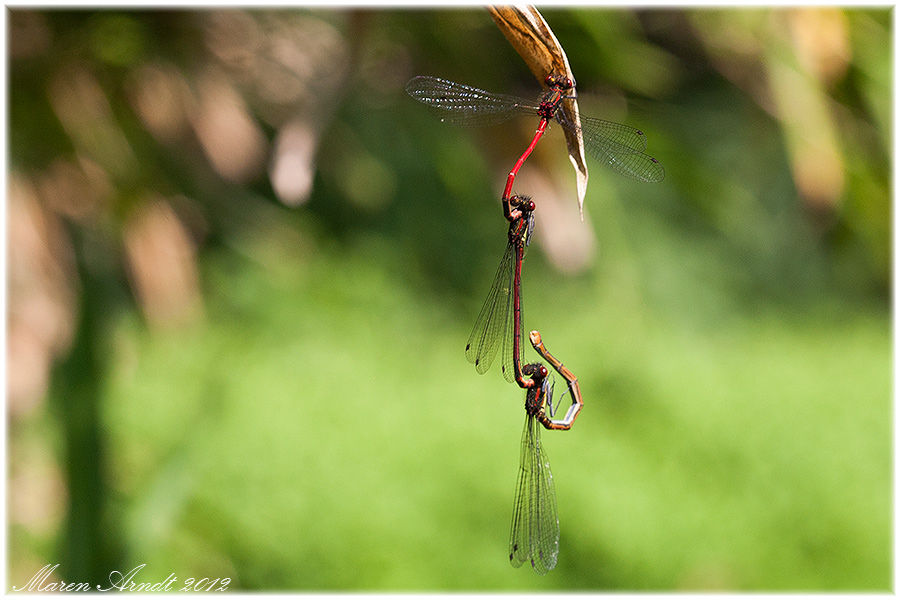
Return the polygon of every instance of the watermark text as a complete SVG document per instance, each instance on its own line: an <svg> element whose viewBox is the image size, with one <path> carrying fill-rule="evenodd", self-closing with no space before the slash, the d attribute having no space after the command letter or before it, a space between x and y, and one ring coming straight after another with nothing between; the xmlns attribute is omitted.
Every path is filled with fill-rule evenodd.
<svg viewBox="0 0 900 600"><path fill-rule="evenodd" d="M66 582L51 576L60 565L48 564L41 568L24 586L12 586L12 592L88 592L92 591L105 592L111 591L128 592L201 592L226 591L231 582L231 578L217 578L213 579L205 577L201 579L190 577L180 580L173 572L164 581L140 581L138 576L146 564L138 565L126 573L118 571L112 571L109 576L109 583L92 585L85 582Z"/></svg>

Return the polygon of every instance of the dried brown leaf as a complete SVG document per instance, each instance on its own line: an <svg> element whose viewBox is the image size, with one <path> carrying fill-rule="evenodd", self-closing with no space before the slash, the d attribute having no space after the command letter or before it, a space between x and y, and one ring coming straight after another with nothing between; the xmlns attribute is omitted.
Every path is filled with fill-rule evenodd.
<svg viewBox="0 0 900 600"><path fill-rule="evenodd" d="M488 10L497 26L526 63L541 85L545 87L545 80L550 73L565 74L574 84L575 79L570 67L564 50L543 17L535 7L530 5L490 6ZM588 174L580 128L577 133L564 129L570 158L576 173L576 181L579 206L583 218L583 205L588 179ZM576 98L563 100L562 108L570 122L580 125L580 118Z"/></svg>

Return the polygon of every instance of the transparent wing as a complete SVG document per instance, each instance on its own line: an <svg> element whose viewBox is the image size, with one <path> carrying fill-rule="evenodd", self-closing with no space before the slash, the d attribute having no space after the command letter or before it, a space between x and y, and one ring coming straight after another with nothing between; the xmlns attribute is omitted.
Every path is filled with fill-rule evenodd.
<svg viewBox="0 0 900 600"><path fill-rule="evenodd" d="M477 88L430 76L416 76L408 82L406 88L407 93L415 99L427 105L434 116L443 122L466 126L484 126L502 123L522 114L536 114L537 104L514 96L488 92Z"/></svg>
<svg viewBox="0 0 900 600"><path fill-rule="evenodd" d="M530 505L531 497L529 491L531 484L531 461L530 457L534 444L532 440L535 418L527 414L521 444L521 452L519 469L514 500L514 506L509 545L509 555L512 566L518 568L531 557L531 549L529 540L530 520L532 512Z"/></svg>
<svg viewBox="0 0 900 600"><path fill-rule="evenodd" d="M509 545L511 566L518 568L525 562L531 560L531 544L530 540L531 520L534 512L531 506L533 499L533 454L536 450L535 437L541 435L536 426L536 419L531 415L527 413L521 441L519 470L514 501L514 506Z"/></svg>
<svg viewBox="0 0 900 600"><path fill-rule="evenodd" d="M540 438L540 425L530 413L526 418L521 444L520 465L509 545L511 565L517 568L529 559L536 573L544 575L556 566L559 547L559 525L555 491L549 461L543 449Z"/></svg>
<svg viewBox="0 0 900 600"><path fill-rule="evenodd" d="M508 244L486 300L477 318L466 347L466 357L470 363L474 364L478 373L483 374L489 369L496 355L500 341L505 338L505 330L512 315L514 262L514 244Z"/></svg>
<svg viewBox="0 0 900 600"><path fill-rule="evenodd" d="M643 153L623 154L614 153L586 145L587 152L601 163L618 173L637 180L651 183L663 180L665 176L665 171L662 165L654 158Z"/></svg>
<svg viewBox="0 0 900 600"><path fill-rule="evenodd" d="M616 172L634 179L647 182L658 182L664 178L665 172L661 164L654 158L642 152L647 147L646 137L642 131L632 127L604 120L588 117L582 115L580 128L586 152L599 162L607 166ZM566 128L577 130L577 126L569 122L562 111L557 111L557 120Z"/></svg>
<svg viewBox="0 0 900 600"><path fill-rule="evenodd" d="M580 118L582 134L586 144L592 144L603 147L613 152L622 154L643 152L647 145L646 135L641 131L626 125L581 115Z"/></svg>
<svg viewBox="0 0 900 600"><path fill-rule="evenodd" d="M536 419L532 419L537 450L532 453L533 467L533 481L532 485L536 492L536 497L532 504L533 510L531 540L532 551L531 558L533 569L540 574L544 575L556 566L559 548L559 531L558 511L552 473L547 455L544 451L539 435L540 427Z"/></svg>
<svg viewBox="0 0 900 600"><path fill-rule="evenodd" d="M521 284L518 289L519 299L519 311L518 319L514 307L515 295L515 259L513 265L513 277L512 292L509 298L502 338L503 342L502 359L502 371L506 380L511 383L515 382L515 361L514 336L518 335L520 339L518 360L520 366L525 364L524 344L521 338L521 324L524 318ZM519 250L511 243L512 253L514 256Z"/></svg>

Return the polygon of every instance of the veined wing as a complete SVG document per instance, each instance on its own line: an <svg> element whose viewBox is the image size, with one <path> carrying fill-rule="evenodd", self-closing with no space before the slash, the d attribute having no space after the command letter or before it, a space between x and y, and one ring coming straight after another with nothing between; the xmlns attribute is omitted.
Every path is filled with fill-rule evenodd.
<svg viewBox="0 0 900 600"><path fill-rule="evenodd" d="M519 313L517 318L515 310L515 262L518 258L517 254L520 250L524 254L524 247L519 249L515 243L511 243L512 254L516 258L513 262L513 273L512 290L508 302L505 322L501 338L503 344L501 369L506 380L511 383L515 383L515 363L516 357L520 366L525 364L525 349L521 334L521 324L524 318L521 284L518 289L519 297ZM515 357L514 338L517 334L519 338L519 356Z"/></svg>
<svg viewBox="0 0 900 600"><path fill-rule="evenodd" d="M647 144L646 136L641 130L622 124L581 115L579 119L582 132L586 144L594 144L608 149L617 153L639 153L645 151Z"/></svg>
<svg viewBox="0 0 900 600"><path fill-rule="evenodd" d="M588 117L582 115L580 128L586 152L599 162L621 174L634 179L647 182L659 182L665 177L665 170L656 159L643 153L647 143L645 134L636 128L604 120ZM578 130L576 126L566 121L563 111L557 111L557 118L564 127Z"/></svg>
<svg viewBox="0 0 900 600"><path fill-rule="evenodd" d="M514 244L509 243L496 273L491 289L474 326L466 347L466 356L469 362L474 364L478 373L483 374L489 369L498 350L498 346L505 338L504 332L513 311Z"/></svg>
<svg viewBox="0 0 900 600"><path fill-rule="evenodd" d="M586 145L585 147L589 154L599 162L605 165L618 173L637 180L652 183L661 181L665 176L665 171L663 167L655 158L642 153L620 154L599 148Z"/></svg>
<svg viewBox="0 0 900 600"><path fill-rule="evenodd" d="M481 126L499 124L523 114L536 114L537 104L515 96L491 93L474 87L430 76L418 76L411 79L406 86L407 93L415 99L427 105L433 114L442 121L465 126Z"/></svg>
<svg viewBox="0 0 900 600"><path fill-rule="evenodd" d="M525 561L530 561L536 573L544 575L556 566L559 547L559 525L555 491L549 462L540 441L540 425L530 413L526 418L521 444L520 467L514 504L514 511L509 546L511 565L519 568Z"/></svg>

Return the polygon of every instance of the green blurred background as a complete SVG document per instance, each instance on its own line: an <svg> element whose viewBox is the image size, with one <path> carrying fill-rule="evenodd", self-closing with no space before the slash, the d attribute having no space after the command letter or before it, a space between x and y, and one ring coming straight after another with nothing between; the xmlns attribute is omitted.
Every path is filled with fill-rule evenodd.
<svg viewBox="0 0 900 600"><path fill-rule="evenodd" d="M659 185L629 181L592 162L583 223L578 216L574 177L559 128L553 126L515 184L537 201L537 231L524 267L525 329L540 329L548 348L577 374L586 404L575 429L543 434L555 478L561 525L559 565L545 577L509 566L506 554L525 397L494 368L481 377L464 358L464 345L507 241L498 199L507 173L537 125L527 118L483 130L441 125L402 89L414 74L435 75L499 92L535 97L540 87L484 10L52 11L8 9L8 586L23 586L45 563L61 564L51 579L108 584L109 573L146 564L136 582L230 577L230 590L889 590L892 586L891 226L892 10L827 8L723 10L589 9L543 11L573 66L583 113L642 128L668 175Z"/></svg>

